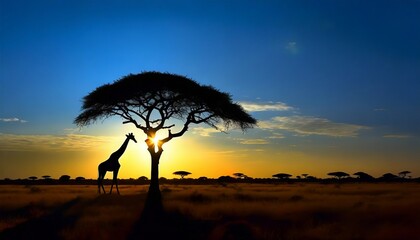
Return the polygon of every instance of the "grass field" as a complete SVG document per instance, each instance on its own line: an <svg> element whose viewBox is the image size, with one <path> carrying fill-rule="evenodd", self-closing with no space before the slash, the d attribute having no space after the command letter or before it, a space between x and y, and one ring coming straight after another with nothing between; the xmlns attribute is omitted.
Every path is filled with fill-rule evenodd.
<svg viewBox="0 0 420 240"><path fill-rule="evenodd" d="M231 184L226 186L216 185L161 185L165 218L156 227L158 236L170 237L174 239L416 239L420 234L419 206L420 192L420 183L334 184L311 184ZM120 185L121 195L98 195L96 186L85 185L47 186L30 185L26 186L16 185L0 185L0 239L126 239L136 231L136 236L142 236L139 221L144 206L148 185Z"/></svg>

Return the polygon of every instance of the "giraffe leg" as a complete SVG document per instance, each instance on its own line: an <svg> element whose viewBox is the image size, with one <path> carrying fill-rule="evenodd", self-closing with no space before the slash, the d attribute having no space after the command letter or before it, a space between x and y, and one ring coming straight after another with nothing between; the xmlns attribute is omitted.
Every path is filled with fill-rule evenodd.
<svg viewBox="0 0 420 240"><path fill-rule="evenodd" d="M107 172L99 171L98 182L98 193L101 194L101 187L104 193L105 193L105 190L103 184L103 180L106 173Z"/></svg>
<svg viewBox="0 0 420 240"><path fill-rule="evenodd" d="M118 195L120 194L118 187L118 177L117 179L119 169L115 170L117 171L114 171L113 181L115 181L115 183Z"/></svg>
<svg viewBox="0 0 420 240"><path fill-rule="evenodd" d="M109 194L113 193L112 192L113 187L114 183L114 178L112 181L111 188Z"/></svg>
<svg viewBox="0 0 420 240"><path fill-rule="evenodd" d="M103 181L105 177L106 171L99 170L98 183L98 191L100 195L101 193L101 189L102 187L102 191L105 193L104 183Z"/></svg>
<svg viewBox="0 0 420 240"><path fill-rule="evenodd" d="M98 178L97 182L98 188L98 193L101 194L101 184L102 186L101 177L101 173L98 169Z"/></svg>
<svg viewBox="0 0 420 240"><path fill-rule="evenodd" d="M103 179L102 177L101 183L102 189L104 193L106 193L103 185Z"/></svg>

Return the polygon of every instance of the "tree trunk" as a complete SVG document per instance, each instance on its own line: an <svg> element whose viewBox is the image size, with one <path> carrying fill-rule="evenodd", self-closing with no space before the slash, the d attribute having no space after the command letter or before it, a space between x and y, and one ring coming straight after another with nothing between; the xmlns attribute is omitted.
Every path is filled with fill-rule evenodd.
<svg viewBox="0 0 420 240"><path fill-rule="evenodd" d="M149 200L160 202L161 200L161 194L159 186L159 163L161 155L163 151L164 150L160 148L156 153L153 146L149 146L148 150L151 156L151 180L149 188L148 196Z"/></svg>

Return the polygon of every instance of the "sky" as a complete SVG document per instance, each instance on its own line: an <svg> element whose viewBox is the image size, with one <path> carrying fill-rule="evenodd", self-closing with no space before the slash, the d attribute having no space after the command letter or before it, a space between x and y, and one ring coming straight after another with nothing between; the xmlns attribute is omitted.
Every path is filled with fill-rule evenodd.
<svg viewBox="0 0 420 240"><path fill-rule="evenodd" d="M265 178L277 173L304 174L325 178L328 172L343 171L351 174L362 171L377 177L389 172L396 174L405 170L411 171L412 177L420 177L420 17L420 0L354 0L350 1L318 0L253 1L249 0L211 1L45 1L0 0L0 179L50 175L55 178L65 174L75 177L97 178L97 166L122 144L126 133L133 132L139 143L130 142L121 160L120 178L150 177L150 159L144 141L146 137L140 130L122 123L121 119L113 117L79 129L72 121L81 112L82 98L97 87L114 81L126 75L149 71L159 71L183 75L231 94L233 99L258 120L258 126L245 132L234 129L222 134L204 125L193 126L185 135L166 144L160 163L160 176L174 179L173 171L188 170L193 178L204 176L215 178L239 172L255 178Z"/></svg>

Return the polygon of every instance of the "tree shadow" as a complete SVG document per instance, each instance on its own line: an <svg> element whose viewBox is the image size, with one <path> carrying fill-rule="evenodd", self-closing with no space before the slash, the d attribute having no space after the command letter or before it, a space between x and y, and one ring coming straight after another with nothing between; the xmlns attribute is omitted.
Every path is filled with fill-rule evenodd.
<svg viewBox="0 0 420 240"><path fill-rule="evenodd" d="M153 239L182 239L186 240L191 239L207 239L208 235L213 227L211 222L207 221L192 219L177 211L169 211L165 210L160 193L148 192L143 210L138 220L134 224L131 232L126 239L146 239L144 240Z"/></svg>
<svg viewBox="0 0 420 240"><path fill-rule="evenodd" d="M149 191L146 197L144 207L142 212L138 220L134 224L132 230L127 239L163 239L163 237L170 237L165 234L166 230L165 227L165 213L163 207L162 199L160 191L153 193Z"/></svg>
<svg viewBox="0 0 420 240"><path fill-rule="evenodd" d="M74 225L78 217L73 215L66 215L65 212L78 203L79 203L80 199L76 198L67 202L56 209L51 213L41 217L29 220L12 228L7 229L0 233L0 239L15 239L61 239L60 230L66 227L69 227Z"/></svg>

